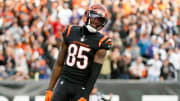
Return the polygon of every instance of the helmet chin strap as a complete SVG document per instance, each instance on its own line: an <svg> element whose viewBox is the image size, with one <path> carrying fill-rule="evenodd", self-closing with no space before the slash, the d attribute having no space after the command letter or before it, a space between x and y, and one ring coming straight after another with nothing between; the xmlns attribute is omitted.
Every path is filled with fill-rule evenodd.
<svg viewBox="0 0 180 101"><path fill-rule="evenodd" d="M86 28L89 30L87 31L94 33L98 31L90 25L88 25L90 24L86 25Z"/></svg>

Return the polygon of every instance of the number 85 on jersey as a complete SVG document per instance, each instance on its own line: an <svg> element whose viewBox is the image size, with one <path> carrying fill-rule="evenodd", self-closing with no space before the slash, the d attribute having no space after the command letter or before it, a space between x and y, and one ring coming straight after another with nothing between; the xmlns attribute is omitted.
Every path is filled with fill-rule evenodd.
<svg viewBox="0 0 180 101"><path fill-rule="evenodd" d="M67 56L66 63L68 66L72 67L76 65L77 68L82 69L86 69L88 65L88 56L83 53L87 52L86 53L90 52L91 49L83 46L79 46L75 44L70 44L68 48L68 52ZM83 61L78 60L76 59L80 59Z"/></svg>

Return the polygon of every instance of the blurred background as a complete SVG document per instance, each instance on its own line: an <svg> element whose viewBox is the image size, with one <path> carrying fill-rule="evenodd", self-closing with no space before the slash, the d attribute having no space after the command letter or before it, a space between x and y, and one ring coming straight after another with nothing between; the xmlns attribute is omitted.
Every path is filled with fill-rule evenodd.
<svg viewBox="0 0 180 101"><path fill-rule="evenodd" d="M176 94L178 95L180 87L179 83L180 79L180 4L180 0L91 0L94 3L99 3L105 5L108 10L108 23L101 32L106 35L112 38L113 44L111 49L107 55L98 81L100 85L106 83L111 82L112 84L107 86L117 85L115 90L119 87L124 87L123 84L128 84L139 83L141 84L133 87L143 89L142 85L150 85L150 87L155 87L165 89L166 85L172 92L169 90L164 90L159 94ZM70 24L73 25L84 25L82 19L84 12L88 7L90 1L88 0L0 0L0 84L4 84L4 82L11 83L23 82L23 84L29 81L39 83L45 80L47 84L50 77L55 60L57 59L58 51L62 37L62 33L66 26ZM113 93L113 90L108 92L108 90L103 91L107 93ZM0 89L0 95L6 95L1 91ZM115 91L118 95L120 91ZM130 99L130 101L139 101Z"/></svg>

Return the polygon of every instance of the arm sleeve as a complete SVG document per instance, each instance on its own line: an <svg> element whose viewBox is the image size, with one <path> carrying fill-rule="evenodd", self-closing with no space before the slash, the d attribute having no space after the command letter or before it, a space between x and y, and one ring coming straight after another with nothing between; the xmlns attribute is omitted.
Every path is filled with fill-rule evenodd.
<svg viewBox="0 0 180 101"><path fill-rule="evenodd" d="M92 65L91 69L91 73L89 78L85 86L85 91L83 93L83 98L84 96L87 100L89 96L89 95L91 92L98 77L101 70L102 64L101 64L94 62Z"/></svg>

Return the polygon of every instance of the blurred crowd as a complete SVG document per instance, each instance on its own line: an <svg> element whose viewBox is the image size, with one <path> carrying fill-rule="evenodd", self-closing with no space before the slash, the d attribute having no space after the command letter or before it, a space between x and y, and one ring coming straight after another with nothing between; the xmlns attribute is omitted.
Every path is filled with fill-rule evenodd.
<svg viewBox="0 0 180 101"><path fill-rule="evenodd" d="M112 48L108 53L104 62L102 70L99 79L144 79L153 81L168 80L173 80L177 79L180 69L180 0L90 0L96 3L104 4L108 10L108 23L101 32L106 35L112 38L113 42ZM58 50L62 36L62 33L66 26L70 24L83 26L82 17L89 4L89 0L0 0L0 80L8 79L17 80L24 80L33 79L37 80L42 79L48 79L51 75L52 68L58 54Z"/></svg>

